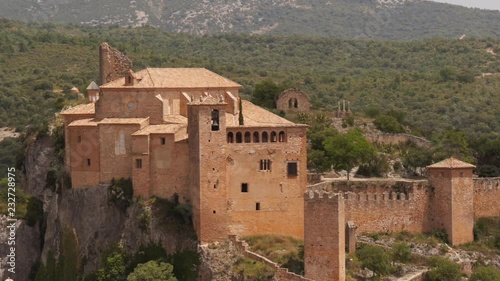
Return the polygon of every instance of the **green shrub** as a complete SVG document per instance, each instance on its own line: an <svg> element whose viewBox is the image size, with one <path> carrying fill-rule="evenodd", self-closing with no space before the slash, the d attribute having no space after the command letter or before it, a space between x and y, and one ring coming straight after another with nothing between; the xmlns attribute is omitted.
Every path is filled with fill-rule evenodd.
<svg viewBox="0 0 500 281"><path fill-rule="evenodd" d="M402 133L405 131L404 130L402 126L395 117L387 115L379 115L375 121L374 120L374 124L380 131L388 133Z"/></svg>
<svg viewBox="0 0 500 281"><path fill-rule="evenodd" d="M109 199L111 202L115 203L120 210L124 211L130 206L133 196L133 188L131 179L126 179L122 178L118 180L116 180L113 178L110 185L108 189Z"/></svg>
<svg viewBox="0 0 500 281"><path fill-rule="evenodd" d="M362 268L368 268L374 272L378 275L385 275L389 274L392 270L389 257L387 253L380 247L371 245L366 245L356 252L356 257L360 260Z"/></svg>
<svg viewBox="0 0 500 281"><path fill-rule="evenodd" d="M411 255L411 250L409 246L405 243L404 242L400 242L393 245L392 251L392 255L394 260L399 262L406 263L410 261L412 256Z"/></svg>
<svg viewBox="0 0 500 281"><path fill-rule="evenodd" d="M500 279L500 270L497 269L492 267L479 267L475 269L473 273L469 279L469 281L499 281Z"/></svg>
<svg viewBox="0 0 500 281"><path fill-rule="evenodd" d="M273 280L274 270L270 267L264 263L253 260L246 258L239 258L233 266L233 271L242 276L246 280L264 281Z"/></svg>
<svg viewBox="0 0 500 281"><path fill-rule="evenodd" d="M445 230L443 229L435 229L431 231L431 235L436 238L442 242L447 244L449 243L448 236Z"/></svg>
<svg viewBox="0 0 500 281"><path fill-rule="evenodd" d="M128 274L127 281L177 281L173 274L173 266L168 263L153 261L149 261L149 262L138 265L131 274Z"/></svg>
<svg viewBox="0 0 500 281"><path fill-rule="evenodd" d="M447 259L442 257L431 257L428 262L428 265L432 268L427 274L426 280L431 281L457 281L461 279L461 275L460 268L458 265Z"/></svg>
<svg viewBox="0 0 500 281"><path fill-rule="evenodd" d="M144 210L142 214L137 217L138 221L139 227L142 231L147 232L149 231L149 229L152 219L151 214L148 210Z"/></svg>

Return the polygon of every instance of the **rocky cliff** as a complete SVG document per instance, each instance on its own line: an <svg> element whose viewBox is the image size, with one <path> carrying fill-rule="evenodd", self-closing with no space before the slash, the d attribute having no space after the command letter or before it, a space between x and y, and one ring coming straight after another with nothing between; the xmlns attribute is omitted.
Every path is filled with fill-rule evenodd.
<svg viewBox="0 0 500 281"><path fill-rule="evenodd" d="M85 275L96 271L99 267L103 250L119 243L129 255L136 253L141 245L157 244L162 246L167 254L173 254L179 251L188 249L196 250L196 237L190 225L179 220L166 212L165 201L151 203L132 199L127 209L118 205L111 200L107 185L101 185L90 188L75 190L58 187L54 191L46 186L47 173L55 167L54 145L50 138L46 137L37 140L27 148L26 155L23 189L31 195L37 197L44 202L44 220L31 227L21 220L17 221L16 242L16 252L17 258L15 275L7 274L3 262L0 271L0 279L11 278L17 281L26 281L33 277L40 262L46 263L49 252L54 254L57 259L61 252L61 243L64 230L70 230L76 239L79 256L77 256L79 272ZM0 238L4 241L8 234L6 227L7 220L4 216L0 221ZM3 244L0 250L0 257L7 257L8 248ZM143 217L149 218L144 221Z"/></svg>

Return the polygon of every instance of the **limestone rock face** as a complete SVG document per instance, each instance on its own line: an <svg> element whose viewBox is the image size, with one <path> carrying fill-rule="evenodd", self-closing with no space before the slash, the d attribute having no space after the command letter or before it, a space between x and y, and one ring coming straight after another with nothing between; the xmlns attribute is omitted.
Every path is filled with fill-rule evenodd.
<svg viewBox="0 0 500 281"><path fill-rule="evenodd" d="M39 198L42 198L46 184L47 173L50 169L52 164L56 158L54 145L50 137L46 136L39 139L29 146L26 152L25 165L25 169L26 173L24 179L24 191Z"/></svg>

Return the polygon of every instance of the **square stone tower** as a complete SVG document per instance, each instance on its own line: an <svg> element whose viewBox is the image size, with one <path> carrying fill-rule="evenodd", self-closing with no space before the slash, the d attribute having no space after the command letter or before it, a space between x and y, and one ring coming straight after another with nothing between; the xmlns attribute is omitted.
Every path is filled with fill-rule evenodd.
<svg viewBox="0 0 500 281"><path fill-rule="evenodd" d="M473 188L473 181L472 177L475 166L461 161L454 158L450 158L429 166L428 167L430 175L430 181L434 189L434 196L432 202L433 229L444 229L447 233L449 242L453 245L459 245L473 241L474 210L473 201L474 197Z"/></svg>
<svg viewBox="0 0 500 281"><path fill-rule="evenodd" d="M216 98L209 95L192 100L188 105L189 158L190 168L189 174L190 190L193 212L193 224L201 243L223 240L227 238L228 230L228 217L226 197L227 197L226 170L227 161L226 156L226 104L222 97Z"/></svg>
<svg viewBox="0 0 500 281"><path fill-rule="evenodd" d="M312 280L325 281L345 281L345 213L344 200L342 194L337 194L329 192L314 191L309 191L304 194L305 199L304 218L304 249L305 277Z"/></svg>

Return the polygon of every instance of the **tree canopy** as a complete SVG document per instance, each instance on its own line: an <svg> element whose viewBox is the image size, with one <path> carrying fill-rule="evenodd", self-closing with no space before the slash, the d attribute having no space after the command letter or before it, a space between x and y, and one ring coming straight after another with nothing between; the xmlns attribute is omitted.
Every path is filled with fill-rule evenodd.
<svg viewBox="0 0 500 281"><path fill-rule="evenodd" d="M324 146L328 160L336 170L347 170L347 177L349 180L349 175L352 169L355 167L365 163L375 156L376 151L372 144L369 143L360 131L354 129L345 134L337 134L327 138L324 142Z"/></svg>
<svg viewBox="0 0 500 281"><path fill-rule="evenodd" d="M173 273L173 266L169 263L153 261L148 262L143 264L139 264L134 270L134 271L127 276L127 281L177 281Z"/></svg>

